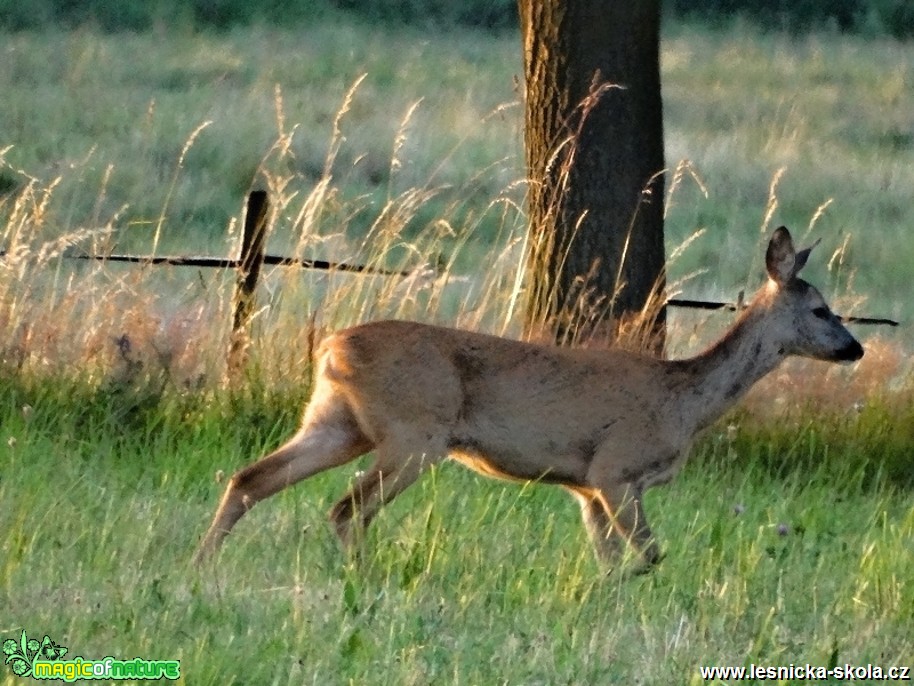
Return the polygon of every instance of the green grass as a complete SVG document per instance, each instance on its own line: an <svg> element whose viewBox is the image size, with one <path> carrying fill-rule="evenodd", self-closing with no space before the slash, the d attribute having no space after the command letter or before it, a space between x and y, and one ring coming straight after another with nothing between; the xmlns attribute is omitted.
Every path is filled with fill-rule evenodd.
<svg viewBox="0 0 914 686"><path fill-rule="evenodd" d="M914 495L879 469L892 447L885 437L868 441L866 458L852 437L869 433L892 413L884 409L794 432L742 429L730 435L709 435L679 480L647 494L646 508L667 556L656 571L643 577L600 576L571 499L550 487L503 485L445 464L386 509L371 529L361 563L346 562L323 515L353 475L352 467L322 475L261 504L241 522L216 564L195 571L188 561L221 493L215 471L229 472L279 441L294 426L294 402L275 392L169 398L144 414L131 395L91 394L82 384L64 388L6 383L1 436L9 459L0 484L3 614L0 636L43 632L82 657L179 658L187 683L429 684L698 683L698 666L720 664L909 664L914 645Z"/></svg>
<svg viewBox="0 0 914 686"><path fill-rule="evenodd" d="M600 577L571 500L553 488L499 484L445 464L385 510L371 530L361 564L344 559L323 516L358 466L321 475L262 504L240 523L217 564L198 573L188 563L229 475L287 437L307 396L310 348L326 327L386 316L409 317L504 333L516 332L524 219L518 104L511 77L521 71L517 36L367 27L326 22L296 32L265 28L209 33L102 34L92 31L3 34L0 161L0 282L0 638L45 632L76 655L181 659L186 683L453 684L699 683L697 666L717 664L910 664L914 649L914 597L911 369L903 332L864 337L868 355L853 369L787 364L701 441L680 479L647 495L645 507L667 556L656 571L640 578ZM913 177L914 61L906 45L829 35L800 38L671 26L663 51L668 160L675 169L667 222L670 252L692 236L695 240L671 262L671 278L691 296L728 297L761 281L762 248L772 227L783 221L805 239L824 239L807 271L838 309L909 318ZM275 209L271 250L404 267L444 262L443 272L402 281L270 270L260 286L249 367L240 378L224 379L233 275L79 264L58 258L66 248L232 253L243 196L253 184L269 188ZM694 351L729 319L676 317L670 332L674 352ZM1 684L19 683L3 668Z"/></svg>

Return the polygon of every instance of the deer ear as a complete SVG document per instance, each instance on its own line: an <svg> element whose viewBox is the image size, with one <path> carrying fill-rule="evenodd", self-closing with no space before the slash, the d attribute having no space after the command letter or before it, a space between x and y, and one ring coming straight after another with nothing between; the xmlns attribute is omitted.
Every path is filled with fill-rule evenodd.
<svg viewBox="0 0 914 686"><path fill-rule="evenodd" d="M798 269L796 265L802 266L795 251L791 236L786 227L780 226L774 233L769 243L766 253L766 267L769 277L778 284L784 285L793 277ZM808 256L808 250L802 258L804 264Z"/></svg>

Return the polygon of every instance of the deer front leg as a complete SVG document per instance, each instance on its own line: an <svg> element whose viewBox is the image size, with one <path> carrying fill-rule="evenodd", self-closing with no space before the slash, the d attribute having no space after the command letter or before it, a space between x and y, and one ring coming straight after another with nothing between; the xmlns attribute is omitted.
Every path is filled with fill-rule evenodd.
<svg viewBox="0 0 914 686"><path fill-rule="evenodd" d="M628 543L640 557L640 562L634 571L640 573L648 570L661 559L661 554L646 519L642 504L640 487L632 483L610 481L602 486L594 486L594 495L585 512L585 524L596 529L596 536L592 535L598 559L612 561L617 558L621 547L618 543L619 538Z"/></svg>
<svg viewBox="0 0 914 686"><path fill-rule="evenodd" d="M594 491L568 488L580 503L583 524L593 547L600 567L605 570L608 575L616 565L622 554L625 544L624 540L618 535L611 519L601 499Z"/></svg>

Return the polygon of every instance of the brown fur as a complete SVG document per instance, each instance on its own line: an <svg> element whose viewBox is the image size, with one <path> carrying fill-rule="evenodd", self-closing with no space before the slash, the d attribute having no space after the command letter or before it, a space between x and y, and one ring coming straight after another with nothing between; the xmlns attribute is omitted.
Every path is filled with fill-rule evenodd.
<svg viewBox="0 0 914 686"><path fill-rule="evenodd" d="M668 481L683 464L694 435L714 421L758 380L791 354L835 361L854 361L864 354L860 345L829 310L817 290L796 277L809 252L795 253L789 233L782 227L772 238L766 258L770 279L732 328L706 352L688 360L665 361L624 351L560 348L412 322L390 321L370 323L343 330L325 340L317 351L314 389L300 431L281 448L233 476L197 556L214 552L234 524L253 504L309 476L347 462L373 449L377 460L329 514L343 543L350 544L355 530L367 525L379 508L415 481L426 468L448 457L486 475L562 485L577 497L599 559L611 566L624 540L633 545L647 567L660 557L642 509L642 494L648 487Z"/></svg>

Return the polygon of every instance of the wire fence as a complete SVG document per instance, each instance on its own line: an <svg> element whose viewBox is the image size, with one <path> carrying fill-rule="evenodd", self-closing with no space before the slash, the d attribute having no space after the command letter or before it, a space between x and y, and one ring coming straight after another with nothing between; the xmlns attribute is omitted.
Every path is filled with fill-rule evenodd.
<svg viewBox="0 0 914 686"><path fill-rule="evenodd" d="M237 270L233 298L233 316L229 357L229 369L234 370L243 366L246 358L246 344L250 320L255 310L256 290L263 265L295 267L314 270L322 270L395 277L408 277L414 272L407 270L389 270L367 265L316 259L296 258L265 253L268 223L269 201L266 191L256 190L250 193L247 200L239 257L134 255L126 254L90 254L74 252L65 253L64 257L72 259L152 265L183 266ZM745 307L741 295L736 303L677 298L667 300L665 305L669 307L704 310L720 310L739 311ZM899 321L882 317L838 316L843 322L866 325L899 326ZM0 259L6 254L4 250L0 250Z"/></svg>

